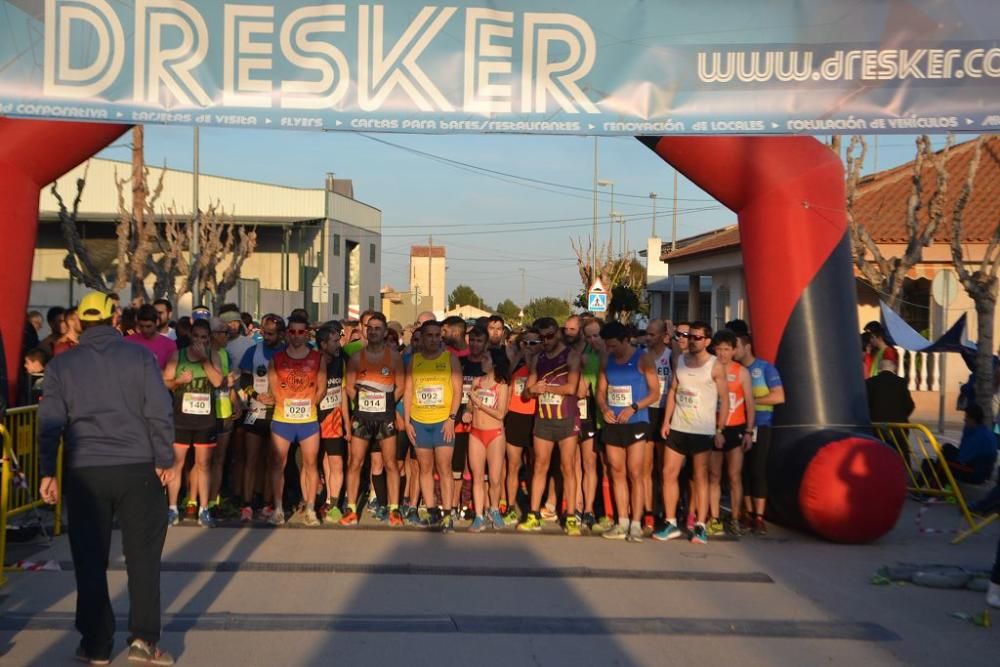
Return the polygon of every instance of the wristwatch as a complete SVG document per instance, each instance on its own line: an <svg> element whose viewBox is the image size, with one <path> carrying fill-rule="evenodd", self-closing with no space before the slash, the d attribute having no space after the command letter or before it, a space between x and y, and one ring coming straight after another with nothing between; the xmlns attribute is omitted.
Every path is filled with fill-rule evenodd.
<svg viewBox="0 0 1000 667"><path fill-rule="evenodd" d="M449 420L454 421L456 420L457 414L449 414L448 417Z"/></svg>
<svg viewBox="0 0 1000 667"><path fill-rule="evenodd" d="M634 402L630 405L630 406L633 411L634 412L638 412L639 408L638 404Z"/></svg>

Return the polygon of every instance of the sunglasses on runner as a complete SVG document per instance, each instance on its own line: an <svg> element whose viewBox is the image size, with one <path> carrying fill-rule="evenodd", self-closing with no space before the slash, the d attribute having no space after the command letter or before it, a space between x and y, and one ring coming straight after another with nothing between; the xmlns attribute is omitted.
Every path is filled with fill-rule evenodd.
<svg viewBox="0 0 1000 667"><path fill-rule="evenodd" d="M521 343L528 346L533 346L541 344L542 341L538 340L525 340Z"/></svg>
<svg viewBox="0 0 1000 667"><path fill-rule="evenodd" d="M688 334L688 338L693 341L698 342L699 342L708 338L707 336L695 334Z"/></svg>
<svg viewBox="0 0 1000 667"><path fill-rule="evenodd" d="M683 338L685 339L690 338L691 334L687 332L678 332L673 335L675 340L679 340Z"/></svg>
<svg viewBox="0 0 1000 667"><path fill-rule="evenodd" d="M308 329L289 329L287 333L293 336L299 336L308 335Z"/></svg>
<svg viewBox="0 0 1000 667"><path fill-rule="evenodd" d="M551 340L556 338L559 334L556 332L557 333L543 334L540 336L545 340Z"/></svg>

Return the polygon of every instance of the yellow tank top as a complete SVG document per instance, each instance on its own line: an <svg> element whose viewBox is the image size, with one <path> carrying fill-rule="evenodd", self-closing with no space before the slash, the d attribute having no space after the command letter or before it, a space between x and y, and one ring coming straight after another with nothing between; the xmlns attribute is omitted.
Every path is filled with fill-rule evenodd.
<svg viewBox="0 0 1000 667"><path fill-rule="evenodd" d="M413 402L411 409L411 417L413 421L425 424L432 424L445 421L449 416L453 399L451 360L451 352L443 351L436 359L429 360L420 353L414 353L412 360L412 381L414 389Z"/></svg>

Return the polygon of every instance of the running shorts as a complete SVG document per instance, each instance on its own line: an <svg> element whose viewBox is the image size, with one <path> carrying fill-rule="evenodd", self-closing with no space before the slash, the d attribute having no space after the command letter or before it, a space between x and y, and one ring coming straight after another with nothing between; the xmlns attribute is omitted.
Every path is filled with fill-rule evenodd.
<svg viewBox="0 0 1000 667"><path fill-rule="evenodd" d="M637 423L615 424L605 424L603 431L602 439L605 446L626 447L645 441L648 438L650 430L650 422L639 422Z"/></svg>

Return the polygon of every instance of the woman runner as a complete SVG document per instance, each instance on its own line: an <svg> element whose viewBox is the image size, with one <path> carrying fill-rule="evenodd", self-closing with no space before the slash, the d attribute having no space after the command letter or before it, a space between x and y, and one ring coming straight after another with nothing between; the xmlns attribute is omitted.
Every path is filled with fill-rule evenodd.
<svg viewBox="0 0 1000 667"><path fill-rule="evenodd" d="M510 368L506 353L502 348L489 351L482 363L484 375L476 378L469 396L472 414L469 454L469 463L473 478L473 497L476 514L469 532L480 532L485 528L486 488L485 476L488 464L489 480L489 510L488 515L494 529L500 530L505 526L499 509L506 442L504 431L504 421L510 396Z"/></svg>

